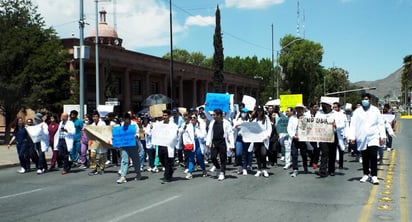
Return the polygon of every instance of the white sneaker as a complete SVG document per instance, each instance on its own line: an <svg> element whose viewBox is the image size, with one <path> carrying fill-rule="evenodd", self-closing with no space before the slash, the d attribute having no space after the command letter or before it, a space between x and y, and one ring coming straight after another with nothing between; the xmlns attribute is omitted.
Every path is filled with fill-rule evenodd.
<svg viewBox="0 0 412 222"><path fill-rule="evenodd" d="M189 180L193 178L193 177L191 173L187 173L187 174L185 178Z"/></svg>
<svg viewBox="0 0 412 222"><path fill-rule="evenodd" d="M152 170L151 166L150 168L149 166L147 169L148 172L151 172Z"/></svg>
<svg viewBox="0 0 412 222"><path fill-rule="evenodd" d="M282 161L286 160L285 159L285 157L283 156L279 159Z"/></svg>
<svg viewBox="0 0 412 222"><path fill-rule="evenodd" d="M298 174L298 170L293 170L293 174L292 172L291 177L296 177Z"/></svg>
<svg viewBox="0 0 412 222"><path fill-rule="evenodd" d="M379 185L379 181L377 177L378 176L372 176L371 180L372 178L372 183L375 185Z"/></svg>
<svg viewBox="0 0 412 222"><path fill-rule="evenodd" d="M225 177L223 173L220 173L218 177L218 181L221 181L225 179Z"/></svg>
<svg viewBox="0 0 412 222"><path fill-rule="evenodd" d="M389 153L391 150L391 148L388 147L387 150Z"/></svg>
<svg viewBox="0 0 412 222"><path fill-rule="evenodd" d="M158 167L154 167L152 170L153 173L158 173L159 171Z"/></svg>
<svg viewBox="0 0 412 222"><path fill-rule="evenodd" d="M121 169L118 170L118 174L120 177L121 173Z"/></svg>
<svg viewBox="0 0 412 222"><path fill-rule="evenodd" d="M364 175L360 180L361 183L364 183L369 180L369 176L368 175Z"/></svg>
<svg viewBox="0 0 412 222"><path fill-rule="evenodd" d="M44 172L44 170L40 169L38 169L37 172L37 174L43 174Z"/></svg>
<svg viewBox="0 0 412 222"><path fill-rule="evenodd" d="M258 170L256 174L253 176L258 177L260 176L262 172Z"/></svg>
<svg viewBox="0 0 412 222"><path fill-rule="evenodd" d="M289 169L291 165L290 163L288 164L287 164L282 168L285 170Z"/></svg>
<svg viewBox="0 0 412 222"><path fill-rule="evenodd" d="M264 177L267 177L265 178L269 177L269 175L267 171L265 170L262 171Z"/></svg>
<svg viewBox="0 0 412 222"><path fill-rule="evenodd" d="M248 174L246 169L243 169L243 175L245 176L249 175Z"/></svg>
<svg viewBox="0 0 412 222"><path fill-rule="evenodd" d="M18 173L23 174L26 172L24 168L22 166L21 169L17 171Z"/></svg>
<svg viewBox="0 0 412 222"><path fill-rule="evenodd" d="M362 163L363 161L361 156L359 159L359 163Z"/></svg>
<svg viewBox="0 0 412 222"><path fill-rule="evenodd" d="M116 182L119 184L126 183L127 181L125 177L121 176Z"/></svg>
<svg viewBox="0 0 412 222"><path fill-rule="evenodd" d="M111 163L111 162L112 161L108 160L104 163L107 165Z"/></svg>
<svg viewBox="0 0 412 222"><path fill-rule="evenodd" d="M212 167L209 171L211 172L215 172L216 168L217 167L213 166Z"/></svg>
<svg viewBox="0 0 412 222"><path fill-rule="evenodd" d="M189 171L189 169L185 169L184 172L186 175Z"/></svg>

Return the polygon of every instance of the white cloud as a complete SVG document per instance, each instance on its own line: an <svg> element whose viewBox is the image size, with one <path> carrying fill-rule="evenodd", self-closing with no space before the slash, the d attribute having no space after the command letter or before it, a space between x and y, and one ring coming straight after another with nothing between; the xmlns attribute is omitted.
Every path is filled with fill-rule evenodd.
<svg viewBox="0 0 412 222"><path fill-rule="evenodd" d="M268 7L276 4L280 4L284 2L286 0L225 0L224 6L228 7L229 8L234 7L232 8L251 9L258 9Z"/></svg>
<svg viewBox="0 0 412 222"><path fill-rule="evenodd" d="M185 27L190 26L210 26L215 24L215 17L211 16L203 16L197 15L195 16L191 16L187 18L185 23Z"/></svg>
<svg viewBox="0 0 412 222"><path fill-rule="evenodd" d="M163 46L169 44L169 9L168 5L157 0L147 0L143 1L129 0L117 0L116 12L117 28L118 36L123 39L123 46L127 49L133 50L143 47ZM44 17L47 26L53 26L56 30L61 38L66 38L74 34L75 38L79 36L79 1L38 0L34 0L34 3L38 5L38 12ZM84 10L86 21L89 25L85 26L85 37L89 36L90 32L95 27L95 1L84 1ZM111 27L115 27L113 13L114 11L113 2L99 2L99 10L103 8L107 11L107 18L106 20ZM173 32L179 41L178 37L185 34L186 29L174 19L173 22ZM195 25L195 23L190 23L190 25Z"/></svg>

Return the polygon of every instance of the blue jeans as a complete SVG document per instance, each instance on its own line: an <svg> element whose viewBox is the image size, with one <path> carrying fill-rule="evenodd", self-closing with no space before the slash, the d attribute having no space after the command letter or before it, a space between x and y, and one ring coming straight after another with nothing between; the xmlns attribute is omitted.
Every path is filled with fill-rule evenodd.
<svg viewBox="0 0 412 222"><path fill-rule="evenodd" d="M198 163L202 169L203 170L205 170L205 167L204 158L200 148L198 139L195 139L195 151L193 152L191 151L187 152L188 156L188 167L189 173L193 173L195 164L195 154Z"/></svg>
<svg viewBox="0 0 412 222"><path fill-rule="evenodd" d="M40 142L36 143L34 143L34 146L36 150L38 153L38 158L39 156L38 163L38 169L45 169L49 168L47 166L45 155L46 154L42 151Z"/></svg>
<svg viewBox="0 0 412 222"><path fill-rule="evenodd" d="M138 148L136 147L123 147L125 148L121 148L121 176L126 176L128 170L129 164L128 158L130 157L132 159L134 168L135 169L136 177L140 177L141 176L140 167L140 161L139 157Z"/></svg>
<svg viewBox="0 0 412 222"><path fill-rule="evenodd" d="M249 152L248 149L250 145L250 143L246 143L242 141L242 137L239 137L238 135L235 145L235 159L236 163L238 166L242 166L243 169L247 169L247 166L251 166L252 162L252 152Z"/></svg>

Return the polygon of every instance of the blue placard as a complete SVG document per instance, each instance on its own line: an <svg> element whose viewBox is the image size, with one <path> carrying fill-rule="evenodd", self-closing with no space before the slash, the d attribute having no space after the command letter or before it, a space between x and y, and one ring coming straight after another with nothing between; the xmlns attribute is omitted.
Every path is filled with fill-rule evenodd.
<svg viewBox="0 0 412 222"><path fill-rule="evenodd" d="M113 148L126 147L135 147L136 145L136 125L128 125L126 126L114 126L112 129L112 144Z"/></svg>
<svg viewBox="0 0 412 222"><path fill-rule="evenodd" d="M221 109L223 112L228 113L229 111L230 100L230 96L229 94L215 93L208 93L207 92L206 97L205 111L212 111L216 109Z"/></svg>
<svg viewBox="0 0 412 222"><path fill-rule="evenodd" d="M277 133L287 133L287 129L289 120L289 118L285 116L280 116L282 117L277 117L276 120L276 127Z"/></svg>

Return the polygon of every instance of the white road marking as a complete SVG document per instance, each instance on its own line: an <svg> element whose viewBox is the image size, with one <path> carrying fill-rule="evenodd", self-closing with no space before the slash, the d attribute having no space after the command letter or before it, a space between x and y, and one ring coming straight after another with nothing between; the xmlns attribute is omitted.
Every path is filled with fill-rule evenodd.
<svg viewBox="0 0 412 222"><path fill-rule="evenodd" d="M36 190L27 191L19 193L9 195L3 196L0 197L0 199L4 199L18 196L27 194L37 192L42 190L44 189L34 189Z"/></svg>
<svg viewBox="0 0 412 222"><path fill-rule="evenodd" d="M111 222L116 222L121 221L136 214L137 214L150 209L166 203L171 201L180 197L176 195L164 200L153 204L135 211L129 213L121 216L112 220L108 221Z"/></svg>

